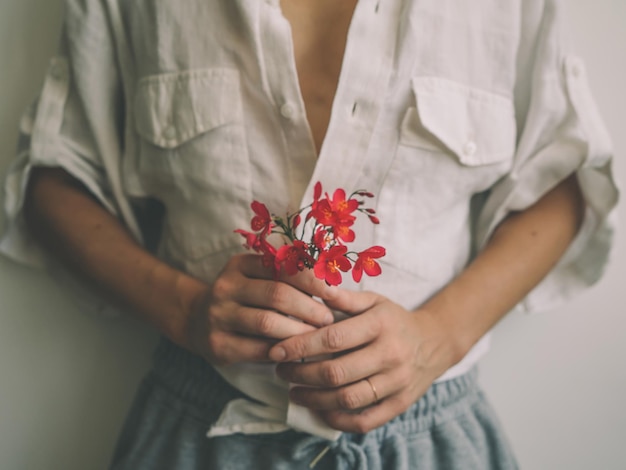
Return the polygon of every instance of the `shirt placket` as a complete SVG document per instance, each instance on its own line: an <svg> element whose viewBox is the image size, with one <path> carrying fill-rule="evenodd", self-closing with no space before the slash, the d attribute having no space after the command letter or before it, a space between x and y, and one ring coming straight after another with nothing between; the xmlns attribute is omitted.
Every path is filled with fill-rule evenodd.
<svg viewBox="0 0 626 470"><path fill-rule="evenodd" d="M357 184L364 184L370 187L378 187L378 181L362 174L368 154L370 143L388 88L389 82L393 72L397 35L397 29L402 9L403 0L360 0L355 10L350 28L339 81L333 104L331 118L317 163L301 203L311 200L315 181L323 181L329 190L342 186L349 192L355 189Z"/></svg>
<svg viewBox="0 0 626 470"><path fill-rule="evenodd" d="M266 91L279 117L282 135L283 149L281 157L288 176L289 201L286 201L289 210L296 209L308 184L315 167L317 158L316 151L307 118L305 106L300 89L294 55L290 25L281 12L278 0L267 0L260 13L260 39L262 43L261 51L266 85Z"/></svg>

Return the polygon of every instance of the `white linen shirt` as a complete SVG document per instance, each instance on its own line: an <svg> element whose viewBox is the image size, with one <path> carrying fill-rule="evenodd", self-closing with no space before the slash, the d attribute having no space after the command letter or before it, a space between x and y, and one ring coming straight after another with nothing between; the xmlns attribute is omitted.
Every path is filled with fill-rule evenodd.
<svg viewBox="0 0 626 470"><path fill-rule="evenodd" d="M355 285L346 278L344 286L375 291L413 310L460 273L508 213L525 209L575 171L587 204L583 228L557 267L518 305L527 312L549 308L596 281L604 269L613 233L610 215L618 198L611 174L611 144L588 90L584 65L577 57L563 53L559 37L560 2L553 0L359 0L350 26L342 69L325 140L317 156L299 87L289 23L281 13L279 0L134 0L67 0L65 25L58 55L53 59L38 100L23 117L18 157L7 175L6 206L7 227L0 248L6 254L30 265L45 265L47 258L26 231L21 208L28 175L33 166L60 166L82 181L104 206L120 218L139 240L143 239L138 215L149 199L160 201L165 209L158 256L211 284L230 256L244 249L234 229L249 227L251 200L264 201L273 213L284 214L310 202L314 183L321 180L325 188L366 189L376 194L375 205L382 224L357 223L357 249L379 244L387 248L382 275ZM316 421L304 408L288 405L286 384L275 377L272 365L242 364L218 369L226 380L268 407L241 400L230 403L210 435L238 432L275 432L291 427L334 439L338 434ZM488 348L488 335L459 363L438 380L445 380L466 372Z"/></svg>

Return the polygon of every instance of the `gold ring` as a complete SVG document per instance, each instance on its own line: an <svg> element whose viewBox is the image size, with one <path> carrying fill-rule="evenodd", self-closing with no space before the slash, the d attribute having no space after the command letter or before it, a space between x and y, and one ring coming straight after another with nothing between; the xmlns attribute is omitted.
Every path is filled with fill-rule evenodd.
<svg viewBox="0 0 626 470"><path fill-rule="evenodd" d="M375 399L374 403L378 403L380 400L377 391L375 387L370 380L370 378L366 378L363 380L367 381L367 382L370 386L374 395Z"/></svg>

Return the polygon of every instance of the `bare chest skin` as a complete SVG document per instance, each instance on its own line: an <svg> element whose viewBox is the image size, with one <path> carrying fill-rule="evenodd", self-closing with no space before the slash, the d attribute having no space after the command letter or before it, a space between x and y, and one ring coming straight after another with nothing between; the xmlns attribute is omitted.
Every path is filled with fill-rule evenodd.
<svg viewBox="0 0 626 470"><path fill-rule="evenodd" d="M332 105L336 91L343 59L349 27L357 0L281 0L281 7L284 15L291 25L295 59L299 83L306 110L308 120L318 155L319 154L329 123Z"/></svg>

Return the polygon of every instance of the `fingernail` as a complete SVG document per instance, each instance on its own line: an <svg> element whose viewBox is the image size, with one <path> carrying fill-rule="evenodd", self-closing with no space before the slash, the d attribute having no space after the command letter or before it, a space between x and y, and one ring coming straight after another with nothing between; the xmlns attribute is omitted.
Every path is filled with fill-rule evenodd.
<svg viewBox="0 0 626 470"><path fill-rule="evenodd" d="M328 312L324 317L322 324L325 326L334 323L334 317L332 313Z"/></svg>
<svg viewBox="0 0 626 470"><path fill-rule="evenodd" d="M286 352L283 348L279 347L271 350L269 355L271 360L278 362L283 361L286 357Z"/></svg>

